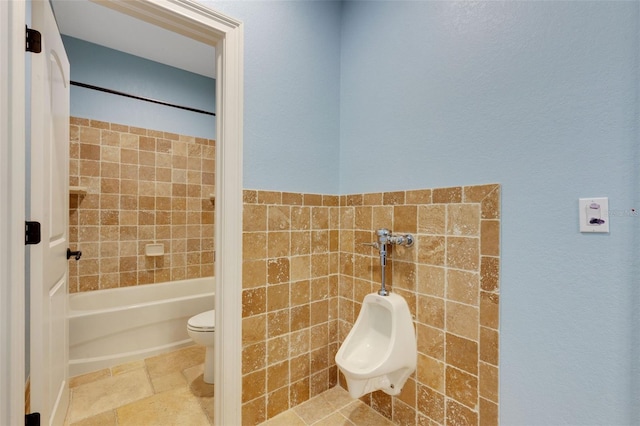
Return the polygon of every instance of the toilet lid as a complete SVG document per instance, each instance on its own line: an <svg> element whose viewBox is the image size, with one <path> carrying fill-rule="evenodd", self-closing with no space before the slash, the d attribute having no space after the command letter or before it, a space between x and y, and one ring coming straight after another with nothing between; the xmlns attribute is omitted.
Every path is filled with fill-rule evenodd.
<svg viewBox="0 0 640 426"><path fill-rule="evenodd" d="M192 317L188 320L188 327L193 330L209 330L213 331L215 328L215 310L210 310L199 314Z"/></svg>

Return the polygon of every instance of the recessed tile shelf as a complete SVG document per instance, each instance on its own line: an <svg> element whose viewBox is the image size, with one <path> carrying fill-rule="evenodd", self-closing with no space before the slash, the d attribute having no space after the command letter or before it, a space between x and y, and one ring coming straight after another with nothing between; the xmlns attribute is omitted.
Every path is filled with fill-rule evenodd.
<svg viewBox="0 0 640 426"><path fill-rule="evenodd" d="M70 186L69 189L69 193L72 195L86 195L87 193L87 188L82 186Z"/></svg>

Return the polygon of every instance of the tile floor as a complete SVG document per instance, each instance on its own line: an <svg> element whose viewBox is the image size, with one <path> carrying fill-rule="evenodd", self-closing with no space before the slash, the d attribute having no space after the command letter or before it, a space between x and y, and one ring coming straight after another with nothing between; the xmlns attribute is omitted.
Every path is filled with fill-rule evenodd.
<svg viewBox="0 0 640 426"><path fill-rule="evenodd" d="M71 399L65 425L72 426L122 426L126 425L137 426L183 425L188 426L209 426L213 424L214 386L203 382L204 347L190 346L179 350L72 378L70 382Z"/></svg>
<svg viewBox="0 0 640 426"><path fill-rule="evenodd" d="M340 387L340 385L328 390L304 403L276 416L261 425L264 426L364 426L394 426L392 422L376 412L360 400L355 400L350 397L347 391Z"/></svg>
<svg viewBox="0 0 640 426"><path fill-rule="evenodd" d="M202 377L204 357L204 347L191 346L170 353L124 364L108 369L72 378L70 382L71 400L64 426L213 426L214 386L204 383ZM352 399L345 390L337 386L265 422L262 426L353 426L386 426L394 424L360 401Z"/></svg>

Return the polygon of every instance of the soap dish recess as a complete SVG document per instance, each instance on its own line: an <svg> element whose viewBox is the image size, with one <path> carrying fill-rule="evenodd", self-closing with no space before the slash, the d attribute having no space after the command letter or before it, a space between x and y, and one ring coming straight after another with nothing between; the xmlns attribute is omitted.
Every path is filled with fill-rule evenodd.
<svg viewBox="0 0 640 426"><path fill-rule="evenodd" d="M160 256L164 254L164 246L165 245L157 243L159 244L146 244L145 247L145 255L148 256Z"/></svg>
<svg viewBox="0 0 640 426"><path fill-rule="evenodd" d="M86 195L87 193L87 187L81 186L71 186L70 185L69 190L70 195Z"/></svg>

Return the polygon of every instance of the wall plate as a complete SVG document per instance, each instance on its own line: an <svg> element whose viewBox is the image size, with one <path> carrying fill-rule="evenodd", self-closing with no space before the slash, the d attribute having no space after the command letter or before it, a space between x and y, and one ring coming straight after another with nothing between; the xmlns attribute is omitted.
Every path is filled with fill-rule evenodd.
<svg viewBox="0 0 640 426"><path fill-rule="evenodd" d="M597 197L593 198L579 198L579 216L580 232L593 233L608 233L609 231L608 197Z"/></svg>

